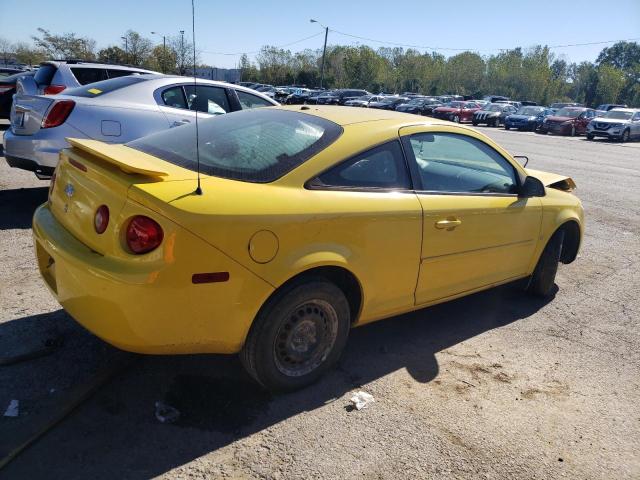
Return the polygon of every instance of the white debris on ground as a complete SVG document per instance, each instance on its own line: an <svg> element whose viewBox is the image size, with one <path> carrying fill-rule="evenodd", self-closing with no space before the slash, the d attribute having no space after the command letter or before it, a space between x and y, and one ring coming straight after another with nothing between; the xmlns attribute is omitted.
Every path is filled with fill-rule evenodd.
<svg viewBox="0 0 640 480"><path fill-rule="evenodd" d="M19 415L19 401L14 399L10 401L10 402L4 413L5 418L6 417L18 417Z"/></svg>
<svg viewBox="0 0 640 480"><path fill-rule="evenodd" d="M158 420L162 423L173 423L179 419L180 415L180 411L173 407L161 401L157 401L155 404L155 415Z"/></svg>
<svg viewBox="0 0 640 480"><path fill-rule="evenodd" d="M353 406L356 410L360 410L366 408L371 404L375 402L374 397L370 394L366 392L362 391L357 391L359 392L354 393L350 400Z"/></svg>

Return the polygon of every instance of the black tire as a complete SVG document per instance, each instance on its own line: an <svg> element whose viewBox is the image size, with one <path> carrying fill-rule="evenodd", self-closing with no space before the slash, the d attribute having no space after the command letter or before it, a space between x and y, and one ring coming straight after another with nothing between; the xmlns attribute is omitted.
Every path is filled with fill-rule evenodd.
<svg viewBox="0 0 640 480"><path fill-rule="evenodd" d="M349 304L343 292L335 285L321 278L312 278L291 285L276 293L262 309L254 321L240 355L240 359L247 371L257 382L270 391L290 391L300 389L313 383L337 363L345 346L351 325Z"/></svg>
<svg viewBox="0 0 640 480"><path fill-rule="evenodd" d="M493 122L493 126L497 128L500 126L500 121L499 117L496 117Z"/></svg>
<svg viewBox="0 0 640 480"><path fill-rule="evenodd" d="M456 116L453 116L452 121L455 123L460 123L460 117L458 115L454 115Z"/></svg>
<svg viewBox="0 0 640 480"><path fill-rule="evenodd" d="M574 125L572 125L571 128L569 135L569 136L574 137L576 136L576 130Z"/></svg>
<svg viewBox="0 0 640 480"><path fill-rule="evenodd" d="M472 125L475 126L479 125L478 124L478 122L474 121L472 121Z"/></svg>
<svg viewBox="0 0 640 480"><path fill-rule="evenodd" d="M587 133L586 136L587 140L592 140L594 139L594 135Z"/></svg>
<svg viewBox="0 0 640 480"><path fill-rule="evenodd" d="M560 229L551 237L544 249L529 280L526 291L531 294L545 297L550 295L555 284L555 279L560 259L564 237L564 230Z"/></svg>
<svg viewBox="0 0 640 480"><path fill-rule="evenodd" d="M504 129L506 130L510 130L510 127L506 125L504 125Z"/></svg>
<svg viewBox="0 0 640 480"><path fill-rule="evenodd" d="M621 141L622 143L629 142L630 140L630 132L628 129L624 131L621 137Z"/></svg>

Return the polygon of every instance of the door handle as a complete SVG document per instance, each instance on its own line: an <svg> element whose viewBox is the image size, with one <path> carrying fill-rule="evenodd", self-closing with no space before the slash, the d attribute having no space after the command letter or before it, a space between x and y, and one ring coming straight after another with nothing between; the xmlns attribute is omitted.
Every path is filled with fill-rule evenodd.
<svg viewBox="0 0 640 480"><path fill-rule="evenodd" d="M435 223L435 227L438 229L446 229L450 231L461 225L462 221L458 219L447 219L443 220L440 220Z"/></svg>

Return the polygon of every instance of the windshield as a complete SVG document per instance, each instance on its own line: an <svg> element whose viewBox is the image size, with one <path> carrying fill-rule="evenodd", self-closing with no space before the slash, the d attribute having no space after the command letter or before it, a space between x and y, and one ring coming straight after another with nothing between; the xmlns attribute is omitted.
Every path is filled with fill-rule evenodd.
<svg viewBox="0 0 640 480"><path fill-rule="evenodd" d="M528 116L537 115L543 112L544 108L540 107L536 107L530 106L528 107L524 107L518 110L517 114L520 115L524 115Z"/></svg>
<svg viewBox="0 0 640 480"><path fill-rule="evenodd" d="M314 116L298 112L278 110L252 109L199 121L199 139L200 171L204 174L242 181L261 183L271 182L303 163L335 141L342 134L342 128L333 122ZM195 123L166 131L162 131L128 143L128 147L150 154L173 164L195 171L197 171Z"/></svg>
<svg viewBox="0 0 640 480"><path fill-rule="evenodd" d="M505 105L501 105L489 104L482 108L483 111L500 112L503 110L504 106Z"/></svg>
<svg viewBox="0 0 640 480"><path fill-rule="evenodd" d="M564 117L568 117L575 118L579 116L582 112L582 110L575 109L569 108L562 108L556 112L555 116Z"/></svg>
<svg viewBox="0 0 640 480"><path fill-rule="evenodd" d="M424 104L426 100L424 99L418 98L416 98L409 101L408 104L413 105L420 105Z"/></svg>
<svg viewBox="0 0 640 480"><path fill-rule="evenodd" d="M624 120L629 120L633 117L633 112L620 111L610 110L600 118L604 118L617 119Z"/></svg>
<svg viewBox="0 0 640 480"><path fill-rule="evenodd" d="M454 108L461 108L464 106L464 102L456 101L452 101L444 105L445 107Z"/></svg>

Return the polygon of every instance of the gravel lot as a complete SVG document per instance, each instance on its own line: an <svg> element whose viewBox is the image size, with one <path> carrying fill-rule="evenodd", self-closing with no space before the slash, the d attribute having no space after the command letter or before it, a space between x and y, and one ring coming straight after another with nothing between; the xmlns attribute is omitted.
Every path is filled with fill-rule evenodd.
<svg viewBox="0 0 640 480"><path fill-rule="evenodd" d="M257 390L244 374L235 356L136 357L127 369L0 472L0 478L277 478L541 478L640 479L640 326L640 143L587 142L584 138L562 138L485 128L481 129L513 152L530 156L529 167L572 175L586 211L587 232L581 253L575 264L561 267L557 280L559 290L549 302L524 297L514 284L355 330L339 368L318 384L299 393L273 398ZM0 369L0 411L13 399L21 401L19 418L0 417L0 444L37 417L51 413L74 385L82 384L120 354L77 326L54 301L39 278L32 250L30 223L34 207L46 200L47 184L27 173L8 168L0 157L0 356L16 353L40 345L47 339L62 339L64 343L54 354ZM183 411L179 423L162 425L154 416L154 403L162 399ZM362 389L375 396L373 407L359 412L346 409L351 392Z"/></svg>

